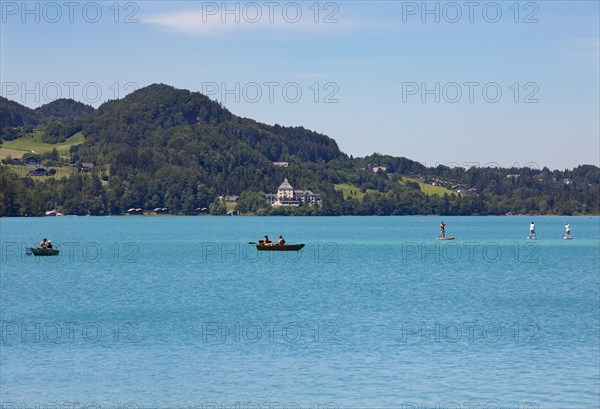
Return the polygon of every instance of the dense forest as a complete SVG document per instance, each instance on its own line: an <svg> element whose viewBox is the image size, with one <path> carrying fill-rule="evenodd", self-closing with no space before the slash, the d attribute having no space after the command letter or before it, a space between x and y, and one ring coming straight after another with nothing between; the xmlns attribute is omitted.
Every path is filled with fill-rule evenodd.
<svg viewBox="0 0 600 409"><path fill-rule="evenodd" d="M600 214L600 169L589 164L565 171L527 168L451 167L444 166L428 167L406 158L375 154L362 158L354 158L341 152L333 139L301 127L270 126L237 116L204 95L159 84L155 84L137 91L120 100L106 102L97 109L71 100L58 100L33 110L0 97L0 143L9 144L38 134L45 144L60 144L77 135L82 135L82 142L72 144L67 152L60 154L54 149L36 153L27 153L20 158L5 155L0 170L0 216L32 216L55 210L64 214L91 215L124 214L130 207L150 211L155 208L167 208L171 214L196 214L202 208L213 214L225 214L228 207L218 199L225 194L239 196L236 209L244 214L309 215L404 215L427 214L462 215L535 214ZM298 189L308 189L322 195L322 205L315 207L272 207L266 202L265 193L274 193L285 177ZM53 176L32 177L20 174L15 170L29 158L43 166L70 170ZM441 190L432 192L425 188L434 184ZM276 166L273 162L289 162L287 167Z"/></svg>

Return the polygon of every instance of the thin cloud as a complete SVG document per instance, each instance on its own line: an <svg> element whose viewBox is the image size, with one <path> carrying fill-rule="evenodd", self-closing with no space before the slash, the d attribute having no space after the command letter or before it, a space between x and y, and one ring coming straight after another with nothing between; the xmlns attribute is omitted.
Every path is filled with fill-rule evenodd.
<svg viewBox="0 0 600 409"><path fill-rule="evenodd" d="M217 10L193 9L147 16L141 19L142 23L160 26L182 33L192 35L220 35L241 30L256 30L281 29L311 31L323 29L333 29L352 26L351 22L347 21L342 23L339 19L331 18L329 22L321 21L316 21L312 14L307 13L307 9L297 9L292 12L288 11L287 13L256 9L251 12L240 9L227 11L223 10Z"/></svg>
<svg viewBox="0 0 600 409"><path fill-rule="evenodd" d="M182 11L151 16L143 18L141 22L145 23L165 27L181 33L200 35L223 33L232 30L236 24L235 21L228 23L223 23L215 19L207 19L201 11Z"/></svg>
<svg viewBox="0 0 600 409"><path fill-rule="evenodd" d="M326 78L329 76L328 75L321 73L303 73L301 74L297 74L291 75L288 77L295 78L307 79L318 78Z"/></svg>

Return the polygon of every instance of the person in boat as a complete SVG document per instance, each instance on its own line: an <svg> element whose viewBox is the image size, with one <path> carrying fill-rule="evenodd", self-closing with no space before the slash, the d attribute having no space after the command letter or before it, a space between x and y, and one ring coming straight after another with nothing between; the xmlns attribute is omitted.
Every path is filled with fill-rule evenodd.
<svg viewBox="0 0 600 409"><path fill-rule="evenodd" d="M53 249L53 246L51 241L49 239L45 248L49 249Z"/></svg>
<svg viewBox="0 0 600 409"><path fill-rule="evenodd" d="M268 245L268 244L272 244L272 243L269 238L268 235L265 235L264 237L263 244Z"/></svg>
<svg viewBox="0 0 600 409"><path fill-rule="evenodd" d="M47 238L43 238L43 239L40 243L38 247L39 248L46 248L47 246L47 242L48 244Z"/></svg>
<svg viewBox="0 0 600 409"><path fill-rule="evenodd" d="M530 227L530 233L529 238L534 238L535 236L535 226L534 222L531 222Z"/></svg>
<svg viewBox="0 0 600 409"><path fill-rule="evenodd" d="M566 223L565 226L565 237L570 237L570 227L569 223Z"/></svg>
<svg viewBox="0 0 600 409"><path fill-rule="evenodd" d="M440 224L440 238L445 238L445 227L446 225L443 220Z"/></svg>
<svg viewBox="0 0 600 409"><path fill-rule="evenodd" d="M281 236L280 234L279 239L277 244L281 246L285 245L286 243L282 235Z"/></svg>

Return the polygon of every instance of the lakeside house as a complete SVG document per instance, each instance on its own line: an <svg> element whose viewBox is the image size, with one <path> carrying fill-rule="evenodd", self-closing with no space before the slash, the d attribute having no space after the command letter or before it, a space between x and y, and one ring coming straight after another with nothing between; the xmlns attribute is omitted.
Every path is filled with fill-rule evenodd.
<svg viewBox="0 0 600 409"><path fill-rule="evenodd" d="M49 210L51 211L46 211L44 215L50 217L59 216L63 216L63 214L54 210Z"/></svg>
<svg viewBox="0 0 600 409"><path fill-rule="evenodd" d="M313 206L321 206L322 203L321 194L316 194L309 190L304 190L294 189L293 187L286 178L280 186L275 194L267 194L266 197L268 203L274 207L286 206L290 207Z"/></svg>

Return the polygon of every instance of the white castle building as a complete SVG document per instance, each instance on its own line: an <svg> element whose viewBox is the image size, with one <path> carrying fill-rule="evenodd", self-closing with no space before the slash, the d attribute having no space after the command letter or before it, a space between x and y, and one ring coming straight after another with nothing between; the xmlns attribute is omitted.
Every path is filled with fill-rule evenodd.
<svg viewBox="0 0 600 409"><path fill-rule="evenodd" d="M276 194L267 194L266 196L267 202L273 206L290 206L294 207L307 206L321 206L321 194L316 194L309 190L294 190L288 180L284 178L284 182L280 185Z"/></svg>

